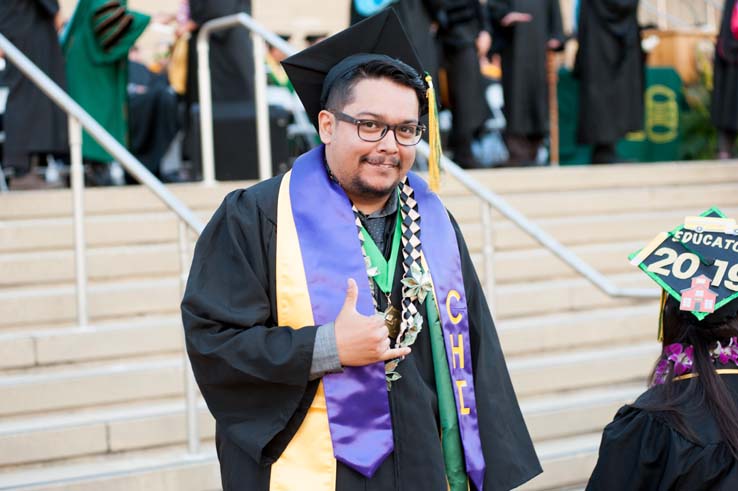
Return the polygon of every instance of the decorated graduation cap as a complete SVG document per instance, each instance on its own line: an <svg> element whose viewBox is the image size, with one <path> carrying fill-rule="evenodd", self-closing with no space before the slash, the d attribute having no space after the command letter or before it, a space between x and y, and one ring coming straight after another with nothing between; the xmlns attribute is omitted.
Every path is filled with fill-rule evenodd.
<svg viewBox="0 0 738 491"><path fill-rule="evenodd" d="M629 256L630 262L643 271L663 288L661 304L662 309L669 296L679 303L681 311L692 314L702 326L707 328L719 325L738 314L738 229L738 225L734 219L727 218L719 209L713 207L700 215L686 217L683 223L668 232L660 233L642 249ZM661 328L658 339L662 339Z"/></svg>
<svg viewBox="0 0 738 491"><path fill-rule="evenodd" d="M282 63L314 126L318 128L318 115L325 105L333 84L344 75L362 65L375 60L388 60L399 61L413 69L426 83L426 96L428 103L429 134L431 151L429 162L430 185L434 190L438 190L439 178L439 162L441 155L441 150L437 119L436 99L431 76L424 71L417 55L396 13L391 7L311 46L286 59Z"/></svg>

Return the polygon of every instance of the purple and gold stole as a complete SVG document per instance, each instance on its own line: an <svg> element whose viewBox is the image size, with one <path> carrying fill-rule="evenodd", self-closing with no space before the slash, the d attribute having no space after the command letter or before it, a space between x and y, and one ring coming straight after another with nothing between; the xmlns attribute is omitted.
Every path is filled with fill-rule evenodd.
<svg viewBox="0 0 738 491"><path fill-rule="evenodd" d="M347 278L354 278L359 288L357 310L364 315L375 314L367 276L350 201L340 187L329 179L324 168L324 147L320 146L301 156L282 180L278 198L276 279L278 323L283 326L319 325L334 321L344 302ZM393 449L392 429L383 362L363 367L344 367L343 373L324 376L304 421L286 449L271 470L271 490L278 491L300 489L335 490L336 460L341 461L367 477L371 476ZM485 467L478 430L465 293L456 237L445 208L422 179L411 173L409 177L422 219L422 251L431 272L443 330L449 369L454 386L457 411L468 476L481 491Z"/></svg>

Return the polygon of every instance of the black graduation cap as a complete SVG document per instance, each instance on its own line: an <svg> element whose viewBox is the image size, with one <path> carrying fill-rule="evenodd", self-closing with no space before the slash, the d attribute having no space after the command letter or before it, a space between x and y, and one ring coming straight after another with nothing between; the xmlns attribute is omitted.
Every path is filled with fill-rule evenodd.
<svg viewBox="0 0 738 491"><path fill-rule="evenodd" d="M329 87L324 88L324 83L328 77L328 86L339 76L353 68L368 61L369 57L356 55L384 55L401 61L415 69L419 75L423 77L423 69L416 53L396 13L390 8L364 20L286 59L281 62L302 102L311 121L318 128L318 113L323 109L321 100L327 93ZM345 59L354 56L349 60Z"/></svg>
<svg viewBox="0 0 738 491"><path fill-rule="evenodd" d="M629 261L643 271L663 288L662 307L668 295L679 302L681 310L692 314L707 327L721 323L738 314L738 228L736 221L727 217L717 208L713 207L698 216L687 216L684 222L668 232L662 232L643 248L629 256Z"/></svg>

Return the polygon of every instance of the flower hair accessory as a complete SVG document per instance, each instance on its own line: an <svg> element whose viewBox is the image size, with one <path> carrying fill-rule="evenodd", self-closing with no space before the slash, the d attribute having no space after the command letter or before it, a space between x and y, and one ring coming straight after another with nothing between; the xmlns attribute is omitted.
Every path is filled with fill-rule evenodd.
<svg viewBox="0 0 738 491"><path fill-rule="evenodd" d="M694 362L694 348L690 345L683 345L679 343L674 343L664 347L662 358L657 365L651 385L659 385L664 384L670 375L676 377L692 373ZM725 365L731 363L738 366L738 337L732 337L729 342L724 346L719 340L710 352L713 363L718 363Z"/></svg>

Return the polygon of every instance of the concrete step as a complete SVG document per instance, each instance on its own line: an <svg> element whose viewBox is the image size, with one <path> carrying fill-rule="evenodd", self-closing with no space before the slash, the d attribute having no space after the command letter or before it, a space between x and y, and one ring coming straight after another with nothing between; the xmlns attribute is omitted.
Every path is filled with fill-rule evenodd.
<svg viewBox="0 0 738 491"><path fill-rule="evenodd" d="M206 451L196 455L188 455L183 447L168 448L134 452L128 452L102 458L87 458L76 462L38 467L27 467L0 473L0 490L29 491L165 491L171 490L184 491L213 491L221 489L219 469L216 456L214 451Z"/></svg>
<svg viewBox="0 0 738 491"><path fill-rule="evenodd" d="M89 281L127 279L145 277L156 277L178 275L180 270L178 246L173 243L147 244L87 249L87 268ZM0 268L3 272L0 282L0 288L12 286L71 282L75 282L75 258L73 250L56 250L52 251L38 251L23 253L8 253L0 256Z"/></svg>
<svg viewBox="0 0 738 491"><path fill-rule="evenodd" d="M601 166L534 167L517 169L471 170L467 171L476 181L494 192L506 194L527 192L570 191L623 188L654 187L689 184L700 184L736 182L738 166L736 162L705 161L703 162L689 162L646 164L620 164ZM463 195L469 192L462 184L454 179L443 177L441 185L441 196Z"/></svg>
<svg viewBox="0 0 738 491"><path fill-rule="evenodd" d="M184 384L182 355L163 357L147 357L111 363L82 363L67 367L36 369L25 373L0 376L0 399L3 403L0 407L0 416L23 415L61 410L99 406L139 400L182 396Z"/></svg>
<svg viewBox="0 0 738 491"><path fill-rule="evenodd" d="M0 466L50 461L95 454L104 454L185 443L187 438L184 401L180 400L145 401L59 414L41 414L30 418L23 415L0 422ZM601 430L612 418L619 407L631 401L645 389L644 384L627 384L603 389L584 389L544 396L521 398L521 407L532 437L537 442ZM200 400L198 409L201 439L212 439L214 435L214 422L204 402Z"/></svg>
<svg viewBox="0 0 738 491"><path fill-rule="evenodd" d="M568 246L606 244L633 242L644 243L653 238L658 232L670 230L683 221L685 216L699 214L713 205L707 201L701 206L685 208L679 203L672 210L658 211L640 211L629 213L615 213L587 216L569 216L554 218L540 218L533 221L563 244ZM493 237L495 249L499 251L539 248L539 244L509 220L493 220ZM482 237L481 223L462 223L461 228L467 242L479 249L471 248L472 253L481 251ZM738 216L738 207L731 206L720 207L729 216Z"/></svg>
<svg viewBox="0 0 738 491"><path fill-rule="evenodd" d="M601 437L600 432L553 440L536 445L536 450L545 472L534 479L516 489L522 491L530 491L576 489L585 487L597 460L597 454Z"/></svg>
<svg viewBox="0 0 738 491"><path fill-rule="evenodd" d="M530 218L541 220L540 225L558 237L567 237L565 241L579 240L575 243L592 243L588 238L593 233L604 233L610 241L618 236L618 216L627 219L623 214L634 214L647 219L653 212L660 212L672 218L667 222L659 222L660 226L626 222L624 228L636 227L637 234L630 230L621 240L649 238L664 227L671 228L686 215L696 214L715 204L726 210L731 210L738 205L738 198L732 192L736 184L727 183L695 187L659 189L636 189L629 193L624 190L615 190L603 195L603 191L588 191L585 196L565 194L561 196L547 196L537 193L528 196L516 195L511 203ZM87 215L86 224L86 239L89 246L114 245L175 241L177 232L177 222L173 214L156 208L131 206L124 208L114 214ZM52 217L29 218L21 213L21 218L7 221L0 226L0 252L27 252L31 250L49 250L73 247L73 224L71 214ZM444 202L460 223L479 226L481 204L477 198L470 195L449 197ZM521 233L508 238L507 234L514 226L496 214L493 221L496 246L500 248L522 247L533 242L520 242ZM202 220L206 222L220 201L220 195L213 203L193 208ZM481 240L471 239L475 227L463 227L470 244L481 244ZM685 210L678 214L674 210Z"/></svg>
<svg viewBox="0 0 738 491"><path fill-rule="evenodd" d="M594 286L587 280L580 278L506 284L498 286L493 294L486 296L493 306L493 311L495 318L500 320L515 317L531 316L570 311L578 311L598 308L645 304L647 300L624 298L612 298ZM618 286L625 287L655 288L652 281L641 272L635 271L628 274L610 275L609 279Z"/></svg>
<svg viewBox="0 0 738 491"><path fill-rule="evenodd" d="M644 384L661 351L660 344L655 341L629 345L554 354L534 355L523 357L508 357L507 363L511 378L518 397L523 397L556 393L564 391L596 387L611 386L615 384Z"/></svg>
<svg viewBox="0 0 738 491"><path fill-rule="evenodd" d="M182 399L174 400L150 401L97 408L63 414L40 415L33 417L10 418L0 422L0 467L54 461L92 455L107 455L127 451L183 444L187 441L185 406ZM212 440L214 436L214 422L204 402L200 401L198 408L200 434L202 440Z"/></svg>
<svg viewBox="0 0 738 491"><path fill-rule="evenodd" d="M90 281L170 276L178 275L180 270L178 245L173 240L163 243L133 244L117 246L90 247L87 252L87 262L88 276ZM75 282L75 260L74 251L70 249L58 249L51 251L39 251L1 254L0 259L0 268L3 272L0 282L0 288L14 286L71 283ZM553 278L573 277L578 274L547 249L539 248L513 251L503 250L494 255L494 272L497 283L506 283ZM627 255L642 247L644 241L573 246L570 250L602 273L631 272L633 268L627 260ZM484 270L484 258L480 252L471 255L481 277ZM477 252L482 249L482 243L471 242L467 245ZM471 240L477 240L476 235L471 235Z"/></svg>
<svg viewBox="0 0 738 491"><path fill-rule="evenodd" d="M115 322L105 322L83 327L74 326L45 329L10 331L0 333L0 369L17 368L49 365L155 354L181 352L184 346L182 336L183 332L180 316L154 316L129 319Z"/></svg>
<svg viewBox="0 0 738 491"><path fill-rule="evenodd" d="M738 205L738 193L735 193L736 179L731 182L708 184L684 184L665 187L649 188L645 187L591 190L572 192L551 191L524 193L506 196L508 202L519 212L529 217L583 216L604 214L633 212L643 210L670 210L676 207L687 208L695 208L695 214L710 206L717 206L722 209L730 206L734 207Z"/></svg>
<svg viewBox="0 0 738 491"><path fill-rule="evenodd" d="M735 162L681 162L656 164L620 164L597 167L574 167L478 170L469 172L476 180L495 192L504 194L566 192L574 195L578 191L602 190L607 191L623 188L672 187L682 187L687 183L692 186L737 182L736 173L738 166ZM162 211L167 209L149 190L141 186L127 186L120 188L91 188L84 190L87 215L117 214L123 212L141 212ZM11 219L55 217L67 217L72 215L72 199L70 190L15 193L3 196L3 206L0 210L0 219ZM234 189L249 187L252 181L218 183L214 186L205 186L200 183L168 184L167 187L189 207L214 210L226 194ZM470 195L468 191L452 177L442 181L441 196L445 198Z"/></svg>
<svg viewBox="0 0 738 491"><path fill-rule="evenodd" d="M179 278L154 279L108 282L90 282L88 289L89 317L93 321L109 318L132 317L138 315L177 314L181 297ZM76 318L76 296L75 287L71 285L43 288L33 287L0 289L0 327L51 322L73 322Z"/></svg>
<svg viewBox="0 0 738 491"><path fill-rule="evenodd" d="M493 269L495 280L498 284L504 284L532 280L569 278L579 276L577 272L549 250L544 248L520 250L502 250L494 254L494 260ZM626 258L629 254L644 246L643 242L629 241L630 242L572 246L570 250L581 259L600 272L604 274L633 272L634 268ZM471 255L480 278L484 278L484 258L481 252Z"/></svg>
<svg viewBox="0 0 738 491"><path fill-rule="evenodd" d="M645 383L628 383L617 385L611 385L606 388L600 387L580 389L540 396L521 398L520 405L531 436L536 444L549 440L602 431L607 424L611 422L617 410L625 404L631 403L647 388Z"/></svg>
<svg viewBox="0 0 738 491"><path fill-rule="evenodd" d="M53 367L38 367L22 372L0 376L0 400L5 401L0 410L2 416L47 412L156 398L180 396L183 390L182 354L129 358L110 362L91 362ZM645 380L660 350L657 342L653 341L625 347L613 347L583 350L558 354L528 354L524 356L508 356L508 365L515 389L520 397L595 386Z"/></svg>
<svg viewBox="0 0 738 491"><path fill-rule="evenodd" d="M148 188L138 185L120 187L86 188L84 194L85 216L132 214L168 211L166 205L155 196ZM73 205L71 189L17 193L10 193L3 196L3 205L0 209L0 220L12 220L60 217L64 218L73 216ZM200 183L167 184L166 187L187 206L192 209L200 209L214 211L229 191L251 186L254 181L233 181L220 183L213 186L206 186Z"/></svg>
<svg viewBox="0 0 738 491"><path fill-rule="evenodd" d="M620 306L571 312L565 312L513 319L503 319L497 323L498 333L506 356L510 357L540 352L551 353L566 350L573 350L589 347L623 345L656 339L658 320L658 302L650 302L645 304Z"/></svg>
<svg viewBox="0 0 738 491"><path fill-rule="evenodd" d="M496 318L518 317L571 310L581 310L599 307L634 304L639 301L624 299L612 299L581 278L560 280L516 283L499 285L492 299L496 312ZM177 314L181 297L179 277L167 277L160 279L146 279L110 282L90 282L88 289L89 315L92 321L142 315ZM76 318L76 291L72 284L46 288L30 287L0 289L0 328L14 326L40 324L54 322L74 322ZM652 287L650 280L637 271L627 274L610 276L615 283L622 286Z"/></svg>
<svg viewBox="0 0 738 491"><path fill-rule="evenodd" d="M178 240L178 221L173 213L158 212L152 213L110 215L89 217L85 221L86 245L90 248L109 246L122 246L146 244L172 243ZM54 251L74 248L74 227L72 218L62 218L23 220L7 222L0 226L0 253L24 253L32 251ZM198 217L205 218L205 213L197 212Z"/></svg>

